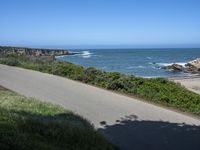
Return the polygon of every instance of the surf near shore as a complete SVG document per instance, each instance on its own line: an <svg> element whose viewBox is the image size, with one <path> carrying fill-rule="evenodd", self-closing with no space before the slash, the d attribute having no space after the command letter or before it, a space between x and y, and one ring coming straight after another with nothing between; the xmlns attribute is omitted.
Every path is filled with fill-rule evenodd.
<svg viewBox="0 0 200 150"><path fill-rule="evenodd" d="M200 58L198 58L196 59L183 64L174 63L174 64L169 65L161 67L161 69L163 69L171 71L177 71L189 73L194 74L200 75Z"/></svg>
<svg viewBox="0 0 200 150"><path fill-rule="evenodd" d="M75 49L71 52L79 52L79 54L70 56L65 56L60 59L63 61L69 62L81 65L85 67L94 67L103 70L111 72L119 72L123 73L132 74L136 76L148 78L163 77L173 77L180 76L178 77L187 76L193 76L194 74L189 73L181 71L174 71L161 68L169 65L176 64L184 65L188 62L195 59L200 56L200 49Z"/></svg>

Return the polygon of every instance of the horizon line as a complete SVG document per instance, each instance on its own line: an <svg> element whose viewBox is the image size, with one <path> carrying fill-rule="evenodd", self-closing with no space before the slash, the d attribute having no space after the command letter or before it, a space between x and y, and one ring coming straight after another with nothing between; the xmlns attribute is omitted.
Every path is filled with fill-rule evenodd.
<svg viewBox="0 0 200 150"><path fill-rule="evenodd" d="M70 49L190 49L188 48L199 49L200 47L200 46L188 46L184 47L178 46L139 46L123 45L71 45L67 46L66 44L66 46L62 45L53 45L55 46L48 45L44 46L46 45L37 46L31 45L30 46L26 45L17 45L19 44L13 45L7 45L7 44L5 45L4 44L0 45L0 46L5 47L11 47L26 48L30 48L47 49L67 49L65 50Z"/></svg>

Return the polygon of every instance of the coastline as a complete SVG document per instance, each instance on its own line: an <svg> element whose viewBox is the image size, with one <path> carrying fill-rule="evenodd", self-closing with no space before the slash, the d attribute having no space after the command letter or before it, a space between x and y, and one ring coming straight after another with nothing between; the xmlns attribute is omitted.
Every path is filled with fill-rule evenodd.
<svg viewBox="0 0 200 150"><path fill-rule="evenodd" d="M179 84L184 87L191 91L196 93L199 94L200 94L200 74L196 74L190 73L190 75L186 76L182 75L184 76L180 76L166 77L161 77L161 78L165 78L178 84ZM63 61L63 60L58 58L68 56L70 55L63 55L64 56L56 56L55 58L59 60ZM150 77L138 76L136 77L149 78L158 78L160 77ZM73 51L71 55L80 54L81 54L81 52L75 53L74 54ZM64 59L64 62L68 62L66 61ZM187 64L186 62L185 64Z"/></svg>
<svg viewBox="0 0 200 150"><path fill-rule="evenodd" d="M73 52L66 49L52 49L40 48L36 48L20 47L16 47L4 46L0 46L0 53L1 55L10 54L22 55L33 56L42 56L57 57L62 56L73 55L77 54L77 52Z"/></svg>
<svg viewBox="0 0 200 150"><path fill-rule="evenodd" d="M149 78L150 77L173 77L180 76L178 77L187 76L193 76L195 72L192 67L188 67L191 71L178 70L178 68L172 69L163 69L167 66L175 64L180 65L186 65L189 61L194 60L200 56L200 52L196 49L188 50L190 49L175 49L172 54L169 48L169 50L158 49L154 50L146 49L117 49L119 50L111 49L86 49L78 50L71 50L74 51L79 51L80 54L73 56L65 56L61 58L61 60L81 65L85 67L94 67L103 70L113 72L119 72L123 73L132 74L139 77ZM179 54L181 50L181 56Z"/></svg>

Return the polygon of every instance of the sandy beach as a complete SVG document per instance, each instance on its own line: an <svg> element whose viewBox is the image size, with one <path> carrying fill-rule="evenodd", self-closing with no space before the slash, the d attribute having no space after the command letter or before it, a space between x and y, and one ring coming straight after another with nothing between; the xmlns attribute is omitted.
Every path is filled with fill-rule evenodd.
<svg viewBox="0 0 200 150"><path fill-rule="evenodd" d="M193 77L183 77L169 78L171 80L181 84L181 85L194 92L200 94L200 76L195 76Z"/></svg>

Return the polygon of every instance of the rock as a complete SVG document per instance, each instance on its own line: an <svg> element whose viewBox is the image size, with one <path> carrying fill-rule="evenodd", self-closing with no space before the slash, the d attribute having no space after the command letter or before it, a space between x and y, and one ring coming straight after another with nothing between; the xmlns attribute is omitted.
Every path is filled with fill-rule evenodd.
<svg viewBox="0 0 200 150"><path fill-rule="evenodd" d="M196 58L198 59L191 61L186 64L186 66L192 67L195 68L200 69L200 58Z"/></svg>
<svg viewBox="0 0 200 150"><path fill-rule="evenodd" d="M200 75L200 58L196 58L198 59L191 61L186 64L186 71L192 73L199 73Z"/></svg>
<svg viewBox="0 0 200 150"><path fill-rule="evenodd" d="M32 48L28 48L12 47L0 46L0 54L11 54L22 55L37 56L52 56L52 57L56 56L65 55L69 55L69 52L67 50L53 49L46 49Z"/></svg>
<svg viewBox="0 0 200 150"><path fill-rule="evenodd" d="M198 74L200 74L200 58L196 58L198 59L189 62L184 66L178 64L174 64L167 66L162 67L162 69L164 69L172 71L181 71L189 73Z"/></svg>
<svg viewBox="0 0 200 150"><path fill-rule="evenodd" d="M173 64L171 65L162 67L162 69L170 70L175 71L183 71L184 69L185 68L181 65L177 64Z"/></svg>

